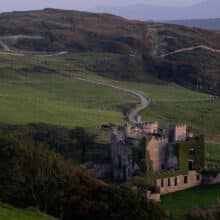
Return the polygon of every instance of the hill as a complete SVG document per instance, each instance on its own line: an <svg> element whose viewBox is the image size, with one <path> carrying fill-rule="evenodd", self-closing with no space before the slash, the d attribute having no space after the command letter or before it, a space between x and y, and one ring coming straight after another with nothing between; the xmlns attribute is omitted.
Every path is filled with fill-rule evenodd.
<svg viewBox="0 0 220 220"><path fill-rule="evenodd" d="M191 28L187 28L182 26L134 21L130 21L120 17L106 14L98 14L73 11L66 11L54 9L46 9L41 11L35 11L4 13L0 14L0 39L2 50L7 52L18 52L19 50L44 52L59 51L104 53L109 55L99 56L98 60L94 64L89 66L90 70L101 75L124 80L137 81L147 81L149 77L162 80L175 82L191 89L196 89L215 94L219 94L220 81L219 72L219 53L202 49L204 61L202 69L193 50L189 53L194 59L187 59L187 56L182 53L183 56L170 60L170 56L161 58L161 55L166 54L184 48L194 47L200 45L204 45L209 48L220 49L219 41L220 39L220 33L213 31ZM210 67L210 54L215 62L212 62ZM209 71L208 75L205 73ZM201 80L203 85L201 86Z"/></svg>
<svg viewBox="0 0 220 220"><path fill-rule="evenodd" d="M130 21L114 15L89 13L76 11L67 11L55 9L47 9L40 11L32 11L4 13L0 14L0 33L1 41L8 45L10 48L34 51L53 51L57 50L80 51L110 52L120 54L127 54L140 55L144 53L151 55L160 54L184 47L189 47L198 44L205 44L211 47L220 48L217 41L220 37L218 33L203 30L189 29L183 27L136 21ZM159 36L159 41L155 38Z"/></svg>
<svg viewBox="0 0 220 220"><path fill-rule="evenodd" d="M182 25L188 27L195 27L204 29L215 30L220 30L220 18L217 18L213 19L197 19L181 20L177 20L169 21L166 23L173 24Z"/></svg>

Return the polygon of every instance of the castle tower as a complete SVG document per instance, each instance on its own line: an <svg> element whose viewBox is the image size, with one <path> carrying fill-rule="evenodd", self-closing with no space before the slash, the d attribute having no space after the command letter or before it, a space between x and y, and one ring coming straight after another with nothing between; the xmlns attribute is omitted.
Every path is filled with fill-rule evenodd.
<svg viewBox="0 0 220 220"><path fill-rule="evenodd" d="M128 123L125 124L124 130L125 138L129 137L131 135L132 125L132 124L128 122Z"/></svg>
<svg viewBox="0 0 220 220"><path fill-rule="evenodd" d="M175 126L174 135L174 141L185 141L187 136L187 129L186 125L177 125Z"/></svg>
<svg viewBox="0 0 220 220"><path fill-rule="evenodd" d="M168 137L169 141L171 142L175 141L173 142L184 141L187 139L187 126L185 125L170 125L166 127L163 132L166 137Z"/></svg>
<svg viewBox="0 0 220 220"><path fill-rule="evenodd" d="M151 165L151 170L155 172L159 172L164 169L164 152L165 152L168 145L168 139L166 138L159 138L153 137L147 144L146 149L148 153L149 157L148 159Z"/></svg>
<svg viewBox="0 0 220 220"><path fill-rule="evenodd" d="M137 117L137 123L141 123L141 116L139 114Z"/></svg>

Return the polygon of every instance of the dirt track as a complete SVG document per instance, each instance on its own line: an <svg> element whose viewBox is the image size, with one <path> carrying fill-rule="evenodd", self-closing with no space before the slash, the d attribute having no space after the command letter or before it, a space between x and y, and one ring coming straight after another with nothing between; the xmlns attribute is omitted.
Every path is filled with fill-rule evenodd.
<svg viewBox="0 0 220 220"><path fill-rule="evenodd" d="M127 116L129 121L132 123L136 123L137 121L137 117L140 112L149 106L150 102L149 101L145 96L138 92L128 89L127 89L120 87L116 86L100 81L86 79L84 78L76 77L75 79L82 81L88 82L93 84L100 85L112 88L118 90L122 91L132 96L137 97L140 101L141 102L129 111Z"/></svg>
<svg viewBox="0 0 220 220"><path fill-rule="evenodd" d="M210 47L203 45L198 45L198 46L186 48L179 49L172 52L171 52L164 54L160 55L160 57L165 58L167 56L179 53L188 51L192 51L196 49L201 49L208 50L215 53L220 53L220 49L214 49Z"/></svg>

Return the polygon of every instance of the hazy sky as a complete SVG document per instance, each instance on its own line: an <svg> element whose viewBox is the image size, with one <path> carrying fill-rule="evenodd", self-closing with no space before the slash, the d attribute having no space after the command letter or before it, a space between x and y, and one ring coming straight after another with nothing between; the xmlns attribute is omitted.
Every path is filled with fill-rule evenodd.
<svg viewBox="0 0 220 220"><path fill-rule="evenodd" d="M24 10L35 9L39 9L49 7L53 8L70 9L76 9L87 10L94 7L102 5L107 5L111 6L134 4L141 4L145 3L146 4L160 5L177 6L181 6L179 7L195 4L206 0L0 0L0 1L5 2L0 4L0 11Z"/></svg>

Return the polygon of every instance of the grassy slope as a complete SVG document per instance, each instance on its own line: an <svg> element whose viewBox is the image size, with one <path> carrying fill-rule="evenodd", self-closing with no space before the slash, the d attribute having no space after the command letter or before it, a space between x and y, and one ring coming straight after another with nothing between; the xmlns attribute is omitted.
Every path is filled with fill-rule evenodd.
<svg viewBox="0 0 220 220"><path fill-rule="evenodd" d="M220 141L220 99L210 99L209 95L202 93L194 92L181 87L170 84L164 85L129 83L124 83L124 86L143 92L146 96L150 98L151 102L150 106L141 113L143 120L156 120L163 126L168 123L183 123L198 129L206 134L207 141Z"/></svg>
<svg viewBox="0 0 220 220"><path fill-rule="evenodd" d="M14 208L14 207L4 204L0 203L0 220L55 220L55 218L50 217L33 210L23 209Z"/></svg>
<svg viewBox="0 0 220 220"><path fill-rule="evenodd" d="M102 54L98 53L80 53L76 54L69 54L64 56L51 58L21 57L16 57L0 56L0 86L1 102L5 104L0 106L0 122L24 123L31 121L40 121L71 126L75 125L90 126L96 126L106 122L122 122L123 118L122 114L116 111L118 106L134 103L135 99L125 94L105 87L92 85L84 82L80 82L73 79L73 75L82 75L86 77L102 80L143 92L151 99L151 105L142 113L143 119L153 120L157 120L163 125L170 122L186 123L200 129L212 138L214 133L217 140L220 133L220 119L219 115L220 103L218 100L208 101L209 96L205 94L190 91L179 86L159 84L157 85L150 83L154 80L149 78L149 84L143 83L120 82L104 78L93 74L89 69L90 66L100 61ZM41 70L30 69L34 66L48 68L51 72L46 74ZM56 75L52 73L56 71Z"/></svg>
<svg viewBox="0 0 220 220"><path fill-rule="evenodd" d="M152 103L150 107L144 111L142 115L146 119L155 119L164 124L168 122L173 122L186 123L205 132L208 137L209 135L211 140L214 134L217 139L220 132L220 128L219 123L220 119L219 115L220 111L220 100L215 101L203 101L189 102L191 101L185 102L162 102Z"/></svg>
<svg viewBox="0 0 220 220"><path fill-rule="evenodd" d="M0 122L11 123L45 122L70 126L85 126L87 127L98 126L103 123L111 122L114 123L123 121L123 116L118 110L118 106L136 102L136 99L124 93L118 93L118 91L102 86L94 85L74 79L72 75L64 76L61 74L57 74L33 73L26 70L22 72L22 68L32 65L39 65L34 58L29 62L24 58L19 58L13 70L8 67L11 58L2 61L0 79L0 97L1 101L0 112ZM57 72L61 70L58 63L56 67L53 63L49 63L48 68L53 65Z"/></svg>
<svg viewBox="0 0 220 220"><path fill-rule="evenodd" d="M209 205L215 204L219 202L220 196L220 185L214 185L212 186L202 186L183 191L175 193L162 196L162 201L161 205L168 211L173 211L171 212L175 215L181 215L190 211L192 211L196 208L204 206L208 204Z"/></svg>
<svg viewBox="0 0 220 220"><path fill-rule="evenodd" d="M218 163L216 164L220 164L220 145L219 143L215 143L209 142L211 143L207 143L206 147L205 151L206 149L206 157L207 161L208 161L215 164Z"/></svg>
<svg viewBox="0 0 220 220"><path fill-rule="evenodd" d="M0 121L3 122L17 123L36 122L46 122L71 126L76 125L88 126L99 125L102 123L122 121L123 117L121 113L113 111L115 105L129 102L130 97L126 95L118 95L117 92L111 90L100 86L96 86L74 80L67 80L57 77L47 78L49 79L44 79L42 83L34 81L21 83L15 85L11 82L0 82L1 86L1 93L6 95L1 96L0 117Z"/></svg>

